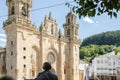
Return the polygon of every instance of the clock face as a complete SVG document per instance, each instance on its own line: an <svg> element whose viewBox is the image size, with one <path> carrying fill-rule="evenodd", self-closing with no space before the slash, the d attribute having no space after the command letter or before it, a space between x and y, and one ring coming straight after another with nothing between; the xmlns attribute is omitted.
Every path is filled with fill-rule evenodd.
<svg viewBox="0 0 120 80"><path fill-rule="evenodd" d="M53 63L55 62L55 55L51 52L49 52L47 56L47 58L48 62Z"/></svg>

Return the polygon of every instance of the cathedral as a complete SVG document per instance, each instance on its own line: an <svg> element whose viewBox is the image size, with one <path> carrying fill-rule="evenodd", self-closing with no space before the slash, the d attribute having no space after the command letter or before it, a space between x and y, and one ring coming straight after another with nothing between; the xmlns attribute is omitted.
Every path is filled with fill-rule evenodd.
<svg viewBox="0 0 120 80"><path fill-rule="evenodd" d="M44 21L40 26L38 30L36 26L37 25L32 24L31 20L30 19L30 10L32 6L32 0L6 0L6 4L8 8L8 19L4 22L3 23L3 29L4 29L7 36L6 55L6 71L7 75L11 76L17 80L33 79L36 78L37 74L42 71L43 71L42 66L45 61L47 61L51 63L52 67L51 71L58 75L58 79L61 80L80 80L79 63L79 54L80 40L78 36L78 30L79 26L76 22L76 17L71 10L66 16L66 20L64 24L63 23L64 33L63 35L60 30L58 28L56 20L53 19L51 15L51 13L47 16L45 16Z"/></svg>

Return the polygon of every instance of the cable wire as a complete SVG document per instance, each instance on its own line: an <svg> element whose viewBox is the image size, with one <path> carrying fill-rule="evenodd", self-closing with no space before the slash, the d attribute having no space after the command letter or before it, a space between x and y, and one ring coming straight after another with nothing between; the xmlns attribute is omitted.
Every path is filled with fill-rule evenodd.
<svg viewBox="0 0 120 80"><path fill-rule="evenodd" d="M69 2L61 3L48 6L35 9L31 10L31 12L34 11L38 11L38 10L50 8L59 6L64 5L67 3L73 3L75 1L71 1ZM3 17L9 16L7 15L1 15L0 18Z"/></svg>
<svg viewBox="0 0 120 80"><path fill-rule="evenodd" d="M75 1L71 1L69 2L63 3L52 5L45 7L34 9L30 11L35 11L48 8L55 7L59 6L64 5L67 3L73 3Z"/></svg>

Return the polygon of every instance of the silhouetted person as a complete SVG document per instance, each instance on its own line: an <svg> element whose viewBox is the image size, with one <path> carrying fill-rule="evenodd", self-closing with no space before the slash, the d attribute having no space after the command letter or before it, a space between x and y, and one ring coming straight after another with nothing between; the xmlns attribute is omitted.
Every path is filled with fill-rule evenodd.
<svg viewBox="0 0 120 80"><path fill-rule="evenodd" d="M43 65L43 67L44 71L39 73L36 79L34 80L58 80L58 79L57 75L50 71L51 67L51 64L49 62L45 62Z"/></svg>

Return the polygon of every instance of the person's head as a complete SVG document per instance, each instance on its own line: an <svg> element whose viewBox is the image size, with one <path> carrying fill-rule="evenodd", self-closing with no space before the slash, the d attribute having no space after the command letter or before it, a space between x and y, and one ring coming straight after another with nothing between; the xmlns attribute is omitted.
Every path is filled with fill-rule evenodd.
<svg viewBox="0 0 120 80"><path fill-rule="evenodd" d="M51 69L51 63L47 62L46 61L43 65L43 69L46 71Z"/></svg>

